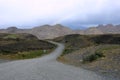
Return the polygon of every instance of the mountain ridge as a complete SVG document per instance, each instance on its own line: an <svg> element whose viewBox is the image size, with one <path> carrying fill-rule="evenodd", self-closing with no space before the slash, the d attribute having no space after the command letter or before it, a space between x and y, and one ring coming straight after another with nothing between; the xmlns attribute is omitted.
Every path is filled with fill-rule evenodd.
<svg viewBox="0 0 120 80"><path fill-rule="evenodd" d="M111 24L103 25L101 24L95 27L91 27L84 30L73 30L68 27L64 26L60 24L55 24L57 25L45 25L39 26L29 29L20 29L14 26L10 27L6 29L0 29L0 33L27 33L32 34L36 36L40 39L52 39L56 37L62 36L70 34L74 34L89 35L94 35L109 34L120 34L120 23L119 25L115 25Z"/></svg>

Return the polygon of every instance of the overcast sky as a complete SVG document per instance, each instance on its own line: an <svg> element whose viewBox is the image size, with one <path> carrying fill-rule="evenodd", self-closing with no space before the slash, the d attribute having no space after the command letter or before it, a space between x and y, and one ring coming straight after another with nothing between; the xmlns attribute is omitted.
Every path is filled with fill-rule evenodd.
<svg viewBox="0 0 120 80"><path fill-rule="evenodd" d="M86 27L99 24L109 24L107 23L119 24L120 22L120 0L0 0L0 28L5 28L11 26L15 26L23 28L27 28L31 27L36 26L47 24L51 24L52 25L57 24L61 24L72 27L73 29L80 28L85 26Z"/></svg>

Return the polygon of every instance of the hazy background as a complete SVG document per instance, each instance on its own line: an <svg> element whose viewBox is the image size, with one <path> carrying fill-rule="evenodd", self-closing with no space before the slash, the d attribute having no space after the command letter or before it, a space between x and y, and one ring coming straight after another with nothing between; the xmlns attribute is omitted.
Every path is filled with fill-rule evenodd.
<svg viewBox="0 0 120 80"><path fill-rule="evenodd" d="M93 26L99 24L106 24L110 23L115 24L119 24L120 18L120 0L0 0L0 28L5 28L11 26L16 26L20 28L31 28L34 26L36 26L46 24L52 24L50 25L58 24L62 24L69 27L74 29L86 27Z"/></svg>

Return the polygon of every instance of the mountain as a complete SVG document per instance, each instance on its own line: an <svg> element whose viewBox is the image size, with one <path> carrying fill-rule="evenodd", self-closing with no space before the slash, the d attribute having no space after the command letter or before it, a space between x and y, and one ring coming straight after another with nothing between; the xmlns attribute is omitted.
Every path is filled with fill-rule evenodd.
<svg viewBox="0 0 120 80"><path fill-rule="evenodd" d="M87 29L80 31L82 30L80 30L76 32L82 34L87 35L92 34L96 35L97 34L120 34L120 25L115 25L111 24L103 25L101 24L95 27L91 27Z"/></svg>
<svg viewBox="0 0 120 80"><path fill-rule="evenodd" d="M69 34L73 34L74 33L70 28L62 26L63 25L58 24L53 26L47 25L45 25L33 28L31 32L33 34L37 36L38 38L43 39L49 39L54 38L60 36L61 36Z"/></svg>
<svg viewBox="0 0 120 80"><path fill-rule="evenodd" d="M105 34L116 34L120 33L120 25L115 25L115 26L111 24L106 24L108 25L98 25L96 28L101 31Z"/></svg>
<svg viewBox="0 0 120 80"><path fill-rule="evenodd" d="M69 28L59 24L58 24L51 26L52 25L48 25L38 26L31 29L19 29L15 27L10 27L6 29L0 29L0 33L28 33L32 34L36 36L40 39L50 39L61 36L70 34L74 34L75 32Z"/></svg>
<svg viewBox="0 0 120 80"><path fill-rule="evenodd" d="M66 35L71 34L78 34L87 35L91 34L95 35L100 34L120 34L120 25L114 25L110 24L104 25L99 25L95 27L91 27L84 30L73 30L60 24L58 24L51 26L52 25L48 25L38 26L31 29L18 29L18 28L13 26L6 29L0 29L0 33L27 33L32 34L36 36L40 39L51 39L57 37Z"/></svg>
<svg viewBox="0 0 120 80"><path fill-rule="evenodd" d="M6 28L8 29L0 29L0 33L30 33L31 29L18 29L17 27L13 26L11 27Z"/></svg>
<svg viewBox="0 0 120 80"><path fill-rule="evenodd" d="M8 28L7 29L8 33L15 33L16 32L18 28L16 27L10 27Z"/></svg>
<svg viewBox="0 0 120 80"><path fill-rule="evenodd" d="M89 28L85 30L84 29L84 34L102 34L104 33L100 30L96 28L98 27L93 27Z"/></svg>
<svg viewBox="0 0 120 80"><path fill-rule="evenodd" d="M85 30L84 29L84 34L120 34L120 25L114 25L110 24L104 25L101 24L95 27L91 27Z"/></svg>

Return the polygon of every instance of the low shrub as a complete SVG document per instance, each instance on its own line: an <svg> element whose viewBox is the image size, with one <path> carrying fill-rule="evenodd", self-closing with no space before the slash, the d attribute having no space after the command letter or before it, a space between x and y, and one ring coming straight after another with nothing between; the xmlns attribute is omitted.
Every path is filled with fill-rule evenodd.
<svg viewBox="0 0 120 80"><path fill-rule="evenodd" d="M68 54L74 51L74 49L66 49L64 50L62 55Z"/></svg>
<svg viewBox="0 0 120 80"><path fill-rule="evenodd" d="M103 53L101 52L95 52L95 53L87 56L83 58L83 61L86 62L91 62L96 60L102 57L105 57Z"/></svg>

